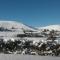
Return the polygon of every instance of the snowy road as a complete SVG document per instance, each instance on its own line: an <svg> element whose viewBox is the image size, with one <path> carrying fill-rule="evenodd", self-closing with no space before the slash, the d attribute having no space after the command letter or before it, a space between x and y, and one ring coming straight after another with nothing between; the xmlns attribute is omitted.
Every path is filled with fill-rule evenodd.
<svg viewBox="0 0 60 60"><path fill-rule="evenodd" d="M50 56L38 56L26 55L19 55L15 54L17 55L7 54L0 54L0 60L60 60L60 57Z"/></svg>

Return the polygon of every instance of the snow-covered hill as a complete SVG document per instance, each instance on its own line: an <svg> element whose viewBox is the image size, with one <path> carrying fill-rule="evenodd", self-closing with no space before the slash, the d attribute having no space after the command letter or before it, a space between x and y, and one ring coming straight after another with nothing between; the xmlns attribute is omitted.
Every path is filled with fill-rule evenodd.
<svg viewBox="0 0 60 60"><path fill-rule="evenodd" d="M19 34L26 34L23 32L27 31L25 32L29 34L30 32L31 34L31 30L32 32L33 30L32 35L41 35L42 36L41 32L43 32L45 28L46 29L47 29L51 31L51 30L60 31L60 25L52 25L44 27L39 27L35 29L36 28L32 28L32 27L27 25L20 22L12 21L0 21L0 36L13 36ZM28 31L29 31L29 32L28 33ZM47 33L47 32L46 31L46 33ZM48 31L48 33L49 33L49 32Z"/></svg>
<svg viewBox="0 0 60 60"><path fill-rule="evenodd" d="M48 25L50 26L42 27L38 27L38 30L43 29L41 30L46 29L47 29L51 31L51 30L60 31L60 25Z"/></svg>
<svg viewBox="0 0 60 60"><path fill-rule="evenodd" d="M36 30L32 28L26 25L25 25L22 23L14 21L0 21L0 27L3 27L9 29L13 28L18 29L31 30Z"/></svg>
<svg viewBox="0 0 60 60"><path fill-rule="evenodd" d="M51 25L43 27L39 27L35 29L36 28L33 28L30 26L24 24L20 22L12 21L0 21L0 27L2 27L6 29L7 28L8 29L12 29L13 28L14 29L21 30L25 29L23 30L30 30L34 31L42 29L55 30L60 31L60 25Z"/></svg>
<svg viewBox="0 0 60 60"><path fill-rule="evenodd" d="M12 21L0 21L0 37L2 36L6 37L7 35L7 37L10 36L11 36L11 37L16 35L19 34L24 34L24 30L29 31L35 31L35 29L31 27L20 22Z"/></svg>

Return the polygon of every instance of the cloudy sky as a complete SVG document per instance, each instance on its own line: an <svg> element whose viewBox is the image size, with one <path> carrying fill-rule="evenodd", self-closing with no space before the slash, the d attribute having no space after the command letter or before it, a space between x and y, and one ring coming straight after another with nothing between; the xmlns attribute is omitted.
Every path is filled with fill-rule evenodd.
<svg viewBox="0 0 60 60"><path fill-rule="evenodd" d="M54 24L60 24L60 0L0 0L0 20L12 20L25 23L26 24L32 26L44 26Z"/></svg>

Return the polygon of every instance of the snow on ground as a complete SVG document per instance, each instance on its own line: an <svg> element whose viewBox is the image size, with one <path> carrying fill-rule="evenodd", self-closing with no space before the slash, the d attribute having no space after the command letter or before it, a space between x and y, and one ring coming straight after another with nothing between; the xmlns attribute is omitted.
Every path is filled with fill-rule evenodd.
<svg viewBox="0 0 60 60"><path fill-rule="evenodd" d="M49 56L39 56L27 55L23 55L15 54L17 55L9 54L0 54L0 60L60 60L60 57L57 57L53 56L55 57Z"/></svg>
<svg viewBox="0 0 60 60"><path fill-rule="evenodd" d="M33 41L37 41L46 40L48 38L44 37L43 38L39 37L25 37L24 39L30 40Z"/></svg>

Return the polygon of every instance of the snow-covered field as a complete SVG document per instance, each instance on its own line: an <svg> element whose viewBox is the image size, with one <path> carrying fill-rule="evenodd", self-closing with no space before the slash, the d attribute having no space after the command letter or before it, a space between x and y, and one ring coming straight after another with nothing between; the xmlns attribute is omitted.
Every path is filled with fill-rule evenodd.
<svg viewBox="0 0 60 60"><path fill-rule="evenodd" d="M60 57L58 57L52 56L54 57L50 56L39 56L27 55L21 55L17 54L19 55L15 54L17 55L9 54L0 54L0 60L60 60Z"/></svg>

